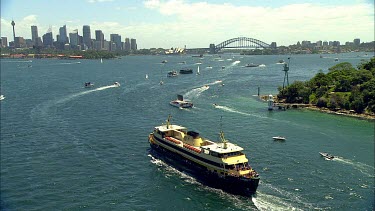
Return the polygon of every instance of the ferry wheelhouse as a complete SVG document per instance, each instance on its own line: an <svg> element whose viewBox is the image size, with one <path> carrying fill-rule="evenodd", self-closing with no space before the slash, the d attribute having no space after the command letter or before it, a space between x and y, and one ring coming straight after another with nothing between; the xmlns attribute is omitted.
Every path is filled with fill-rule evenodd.
<svg viewBox="0 0 375 211"><path fill-rule="evenodd" d="M189 131L186 127L170 124L170 116L165 125L155 127L153 132L149 136L149 142L152 148L161 152L161 155L172 156L174 160L182 161L181 163L192 170L193 174L199 181L212 187L221 189L227 192L240 195L249 196L255 193L259 183L260 178L258 173L249 165L249 160L243 152L243 148L232 143L225 139L222 130L220 134L221 143L217 143L202 137L196 131Z"/></svg>

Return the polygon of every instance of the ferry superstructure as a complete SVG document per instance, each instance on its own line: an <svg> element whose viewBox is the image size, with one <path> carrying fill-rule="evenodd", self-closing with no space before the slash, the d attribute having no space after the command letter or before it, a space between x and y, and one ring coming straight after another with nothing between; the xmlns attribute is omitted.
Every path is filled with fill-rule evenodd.
<svg viewBox="0 0 375 211"><path fill-rule="evenodd" d="M199 133L192 131L188 131L187 128L179 125L174 125L170 123L170 116L165 124L155 127L153 132L149 134L149 142L152 148L158 150L162 155L171 156L178 161L182 161L180 164L184 165L193 170L194 175L197 179L210 186L221 189L227 192L239 195L249 196L255 193L259 183L260 178L258 173L250 166L247 157L243 152L243 148L232 143L225 139L222 130L220 134L221 143L217 143L201 137Z"/></svg>

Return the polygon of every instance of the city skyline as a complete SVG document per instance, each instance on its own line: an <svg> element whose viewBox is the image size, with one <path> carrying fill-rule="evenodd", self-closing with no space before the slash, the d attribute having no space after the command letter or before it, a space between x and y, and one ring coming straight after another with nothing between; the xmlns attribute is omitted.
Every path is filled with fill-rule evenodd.
<svg viewBox="0 0 375 211"><path fill-rule="evenodd" d="M373 41L374 33L374 24L373 1L338 1L334 0L327 3L323 1L305 1L301 3L293 0L273 2L269 1L252 1L249 7L250 1L232 1L228 4L224 1L208 1L204 2L175 0L163 1L155 0L141 1L91 0L74 2L69 0L63 5L58 4L58 1L38 1L34 4L30 4L23 0L1 0L1 37L8 37L8 42L13 40L11 21L15 21L15 32L17 37L31 38L30 26L37 26L39 35L45 34L51 25L53 35L55 40L61 26L66 25L68 35L78 28L78 34L83 35L82 25L89 25L91 29L91 37L95 37L95 30L101 30L104 34L106 40L110 40L110 34L117 34L121 36L123 43L126 37L136 37L140 44L139 49L144 48L161 47L165 48L176 47L207 47L211 43L217 44L230 38L243 36L258 39L268 43L277 42L278 46L294 44L298 41L309 40L313 42L320 40L324 41L337 40L343 43L360 37L362 43Z"/></svg>

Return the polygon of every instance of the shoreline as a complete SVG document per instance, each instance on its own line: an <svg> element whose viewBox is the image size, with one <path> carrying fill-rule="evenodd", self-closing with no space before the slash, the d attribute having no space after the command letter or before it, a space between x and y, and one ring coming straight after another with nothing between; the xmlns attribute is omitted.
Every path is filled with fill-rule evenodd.
<svg viewBox="0 0 375 211"><path fill-rule="evenodd" d="M338 115L356 118L364 120L373 121L375 121L375 113L374 115L368 114L360 114L352 112L348 110L344 110L342 109L335 111L331 110L327 108L321 108L311 104L291 103L282 103L275 101L274 105L274 109L275 107L279 107L279 109L300 109L300 108L309 110L314 111L318 111L324 113ZM261 96L260 94L259 99L265 102L267 102L267 100L266 100L268 96Z"/></svg>

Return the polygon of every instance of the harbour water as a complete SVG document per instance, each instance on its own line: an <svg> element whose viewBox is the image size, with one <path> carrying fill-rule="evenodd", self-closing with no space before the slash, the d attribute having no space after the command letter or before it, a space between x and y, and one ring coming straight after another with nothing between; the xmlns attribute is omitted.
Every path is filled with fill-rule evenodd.
<svg viewBox="0 0 375 211"><path fill-rule="evenodd" d="M201 59L190 55L178 56L129 56L111 60L75 60L40 59L28 60L1 60L1 92L6 98L0 102L1 108L1 210L238 210L374 210L374 122L305 110L267 111L267 104L256 97L258 85L262 94L277 94L277 86L282 86L284 74L282 65L276 63L281 59L288 60L286 55L258 56L244 56L233 54L224 54L220 57L207 55ZM186 173L169 166L159 159L151 155L147 137L154 127L164 122L170 113L173 123L183 125L213 140L217 140L219 129L223 129L228 139L244 148L252 167L259 172L261 179L256 196L249 198L236 196L202 185ZM338 63L333 60L338 57L340 62L350 62L355 66L363 59L369 60L372 56L361 52L336 55L292 55L290 62L289 80L308 80L319 71L327 72L328 68ZM179 109L169 105L170 101L175 99L178 93L193 101L195 107L191 109ZM167 78L167 72L190 67L195 73ZM317 152L327 152L339 157L329 161L321 157ZM264 64L264 67L244 68L248 63ZM287 140L283 142L273 141L272 136L284 136ZM90 81L96 85L90 89L84 88L84 83ZM200 75L195 75L198 65L200 66ZM120 87L111 86L116 81L120 83ZM163 60L169 61L162 65Z"/></svg>

